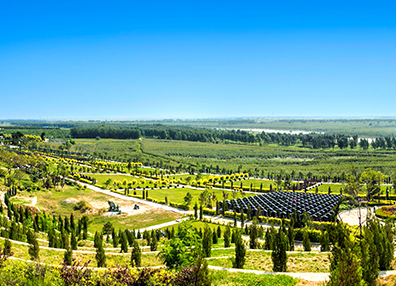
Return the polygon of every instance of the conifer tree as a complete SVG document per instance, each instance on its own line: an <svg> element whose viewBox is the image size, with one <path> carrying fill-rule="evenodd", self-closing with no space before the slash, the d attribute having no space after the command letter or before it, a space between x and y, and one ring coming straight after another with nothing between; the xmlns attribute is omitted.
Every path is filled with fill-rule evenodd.
<svg viewBox="0 0 396 286"><path fill-rule="evenodd" d="M194 206L194 218L197 219L198 219L198 206L197 201Z"/></svg>
<svg viewBox="0 0 396 286"><path fill-rule="evenodd" d="M153 233L154 235L151 236L150 247L150 251L157 251L158 242L157 240L157 236Z"/></svg>
<svg viewBox="0 0 396 286"><path fill-rule="evenodd" d="M119 243L118 241L118 237L116 231L115 233L115 228L114 230L113 228L112 233L113 247L116 248L117 248Z"/></svg>
<svg viewBox="0 0 396 286"><path fill-rule="evenodd" d="M376 281L378 277L379 273L379 259L380 259L378 254L377 247L374 242L374 234L365 226L363 230L364 232L364 237L361 241L360 245L361 247L361 259L362 273L364 281L370 286L376 285Z"/></svg>
<svg viewBox="0 0 396 286"><path fill-rule="evenodd" d="M221 238L221 229L220 224L217 229L217 237L220 238Z"/></svg>
<svg viewBox="0 0 396 286"><path fill-rule="evenodd" d="M243 241L241 232L240 230L236 230L235 233L235 258L233 262L233 267L236 268L242 269L245 263L245 259L246 251Z"/></svg>
<svg viewBox="0 0 396 286"><path fill-rule="evenodd" d="M252 225L250 226L250 230L249 234L250 238L249 245L250 249L257 249L258 247L258 232L257 221L258 220L254 219Z"/></svg>
<svg viewBox="0 0 396 286"><path fill-rule="evenodd" d="M102 234L99 234L98 246L96 249L96 256L95 256L97 263L97 267L105 267L106 263L106 257L105 252L103 246L103 241Z"/></svg>
<svg viewBox="0 0 396 286"><path fill-rule="evenodd" d="M231 233L229 224L228 226L227 224L226 229L224 233L224 247L226 248L230 247L230 239Z"/></svg>
<svg viewBox="0 0 396 286"><path fill-rule="evenodd" d="M76 231L72 230L71 237L71 249L73 250L77 250L77 241L76 237L75 232Z"/></svg>
<svg viewBox="0 0 396 286"><path fill-rule="evenodd" d="M277 235L273 242L273 252L272 250L271 256L273 264L273 271L276 272L286 272L287 270L287 255L286 251L288 246L287 235L283 232L282 228L279 228Z"/></svg>
<svg viewBox="0 0 396 286"><path fill-rule="evenodd" d="M4 246L4 254L7 256L11 256L12 252L12 244L10 240L9 239L5 239Z"/></svg>
<svg viewBox="0 0 396 286"><path fill-rule="evenodd" d="M135 267L140 267L141 265L141 250L137 241L136 239L133 244L133 246L131 256L131 265Z"/></svg>
<svg viewBox="0 0 396 286"><path fill-rule="evenodd" d="M199 219L200 220L202 221L203 219L203 206L204 205L200 204Z"/></svg>
<svg viewBox="0 0 396 286"><path fill-rule="evenodd" d="M121 247L121 248L120 252L127 253L128 251L128 242L127 237L125 232L122 232Z"/></svg>
<svg viewBox="0 0 396 286"><path fill-rule="evenodd" d="M331 251L330 262L330 279L328 283L329 286L337 286L341 285L356 286L360 286L367 285L363 279L363 270L361 266L360 256L360 252L358 247L354 246L353 242L350 239L348 230L339 222L334 229L335 235L335 243Z"/></svg>
<svg viewBox="0 0 396 286"><path fill-rule="evenodd" d="M68 235L67 237L66 235L67 239L65 242L65 248L66 250L64 254L64 261L66 265L71 265L72 263L72 247L71 249L70 244L68 240Z"/></svg>
<svg viewBox="0 0 396 286"><path fill-rule="evenodd" d="M217 244L218 243L218 239L216 231L213 231L212 238L213 236L212 242L213 240L213 244Z"/></svg>
<svg viewBox="0 0 396 286"><path fill-rule="evenodd" d="M71 230L75 230L75 225L74 216L72 212L70 215L70 226Z"/></svg>
<svg viewBox="0 0 396 286"><path fill-rule="evenodd" d="M39 255L39 245L35 234L29 228L27 235L29 245L29 249L28 252L31 258L31 260L35 260L38 259Z"/></svg>
<svg viewBox="0 0 396 286"><path fill-rule="evenodd" d="M321 251L322 252L326 252L330 250L330 240L329 235L327 231L322 231L320 239Z"/></svg>
<svg viewBox="0 0 396 286"><path fill-rule="evenodd" d="M203 256L206 257L211 257L211 250L213 237L212 232L210 228L206 223L205 225L202 242L203 252Z"/></svg>
<svg viewBox="0 0 396 286"><path fill-rule="evenodd" d="M308 233L309 232L305 231L303 233L303 243L304 251L311 251L311 244Z"/></svg>
<svg viewBox="0 0 396 286"><path fill-rule="evenodd" d="M294 223L294 219L292 216L289 227L288 228L287 234L289 243L289 249L290 251L294 251L295 243L295 238Z"/></svg>

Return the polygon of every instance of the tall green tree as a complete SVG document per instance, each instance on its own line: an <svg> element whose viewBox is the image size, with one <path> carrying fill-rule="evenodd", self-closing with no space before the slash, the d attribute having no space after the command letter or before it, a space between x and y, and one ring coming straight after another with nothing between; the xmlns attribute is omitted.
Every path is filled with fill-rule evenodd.
<svg viewBox="0 0 396 286"><path fill-rule="evenodd" d="M136 239L133 244L131 256L131 265L135 267L140 267L141 265L141 250L139 245Z"/></svg>
<svg viewBox="0 0 396 286"><path fill-rule="evenodd" d="M211 229L208 225L209 224L205 224L204 232L202 241L203 251L203 257L211 257L211 251L213 239L213 235Z"/></svg>
<svg viewBox="0 0 396 286"><path fill-rule="evenodd" d="M228 226L227 224L226 229L224 233L224 247L226 248L230 247L230 240L231 232L229 224Z"/></svg>
<svg viewBox="0 0 396 286"><path fill-rule="evenodd" d="M274 241L273 250L271 254L271 258L273 263L273 271L276 272L286 272L287 270L287 255L286 251L288 247L288 242L287 235L283 232L282 228L279 228L276 238Z"/></svg>
<svg viewBox="0 0 396 286"><path fill-rule="evenodd" d="M250 226L250 229L249 234L250 238L249 245L250 249L257 249L258 247L258 223L256 217L254 220L253 218L253 222Z"/></svg>
<svg viewBox="0 0 396 286"><path fill-rule="evenodd" d="M236 229L235 232L235 257L233 261L233 267L236 268L242 269L245 263L246 250L245 246L243 242L241 230Z"/></svg>

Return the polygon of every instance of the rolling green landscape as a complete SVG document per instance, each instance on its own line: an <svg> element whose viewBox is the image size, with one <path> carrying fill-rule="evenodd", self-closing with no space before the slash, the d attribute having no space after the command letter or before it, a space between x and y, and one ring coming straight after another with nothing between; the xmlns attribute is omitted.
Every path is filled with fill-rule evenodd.
<svg viewBox="0 0 396 286"><path fill-rule="evenodd" d="M395 184L395 148L372 146L364 148L347 139L347 144L341 149L337 143L333 148L311 148L298 140L286 147L283 143L246 142L225 140L207 142L161 138L142 135L163 130L178 132L178 122L166 122L164 129L150 129L148 122L144 123L140 138L73 138L68 132L76 125L81 126L78 132L100 132L121 132L123 123L110 123L110 130L95 123L74 123L67 128L53 123L53 132L37 126L26 128L9 124L2 132L0 152L0 191L1 195L0 225L4 231L0 231L0 246L2 250L0 265L3 279L13 279L10 270L28 267L33 260L39 272L43 264L54 266L45 277L35 273L37 281L54 285L68 285L65 279L78 279L79 272L68 271L68 266L77 263L89 272L91 283L97 281L97 271L108 271L109 282L126 265L141 275L152 270L152 279L167 279L174 282L185 274L190 279L199 279L204 286L208 278L213 285L323 285L328 278L328 273L334 273L333 262L338 253L361 242L365 245L376 231L387 235L376 244L384 244L382 250L366 248L360 251L375 251L384 257L395 246L386 244L393 235L394 223L388 220L384 226L379 226L379 220L396 218L392 208L396 201ZM307 213L315 215L309 208L298 214L263 213L252 205L245 209L237 208L233 202L248 202L258 196L270 196L278 192L291 196L325 196L337 198L330 216L311 218ZM363 238L358 237L359 226L337 223L340 215L360 206L385 206L376 212L378 218L369 219L371 227L364 230ZM394 266L393 254L378 266L379 270L391 270ZM318 282L312 281L304 273L322 275ZM338 251L339 237L343 237L347 246ZM390 275L386 280L374 278L378 285L388 285ZM240 269L243 271L227 274L219 269ZM188 127L189 132L202 133L201 127ZM202 126L210 122L188 122L192 126ZM300 128L302 123L298 120L290 124ZM363 258L358 258L362 268L366 267ZM277 272L286 273L281 275L264 275ZM257 274L247 273L251 270L262 271ZM333 137L341 142L345 137ZM301 279L287 274L299 274ZM313 122L307 121L311 128L315 126ZM354 122L358 127L366 123ZM100 268L91 273L91 267ZM147 267L141 271L136 266ZM204 272L199 272L202 263ZM218 136L229 136L219 132Z"/></svg>

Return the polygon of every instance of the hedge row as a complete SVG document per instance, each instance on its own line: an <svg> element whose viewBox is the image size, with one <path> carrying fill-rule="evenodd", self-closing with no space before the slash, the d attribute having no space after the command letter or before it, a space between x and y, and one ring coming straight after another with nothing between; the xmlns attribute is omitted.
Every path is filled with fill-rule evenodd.
<svg viewBox="0 0 396 286"><path fill-rule="evenodd" d="M385 219L390 219L395 220L396 218L396 216L389 214L385 213L384 211L384 207L380 207L382 208L378 208L375 212L375 215L380 218Z"/></svg>

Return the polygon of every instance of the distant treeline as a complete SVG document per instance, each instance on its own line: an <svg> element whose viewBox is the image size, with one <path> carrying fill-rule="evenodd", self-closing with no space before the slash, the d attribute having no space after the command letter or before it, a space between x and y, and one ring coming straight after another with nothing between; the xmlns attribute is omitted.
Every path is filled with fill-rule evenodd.
<svg viewBox="0 0 396 286"><path fill-rule="evenodd" d="M138 139L141 134L139 129L125 129L109 127L105 126L99 127L91 127L85 128L81 127L77 127L70 129L70 133L71 137L76 138L101 138L124 139Z"/></svg>
<svg viewBox="0 0 396 286"><path fill-rule="evenodd" d="M358 139L356 135L351 138L345 135L337 135L313 133L307 134L268 133L263 132L256 134L247 131L239 130L226 130L186 127L179 127L156 124L150 124L148 125L139 125L132 128L121 128L105 126L89 127L75 127L70 130L71 137L76 138L93 138L136 139L140 137L174 140L179 140L199 142L211 142L215 143L228 141L246 143L257 143L261 145L273 143L279 144L285 146L289 146L300 143L304 146L315 149L326 148L334 148L336 144L339 148L356 147L358 143Z"/></svg>
<svg viewBox="0 0 396 286"><path fill-rule="evenodd" d="M47 138L64 138L69 137L70 133L71 132L67 129L53 128L31 127L25 127L9 126L5 126L7 127L2 126L1 128L0 126L0 137L2 133L3 134L11 134L19 131L23 133L24 134L40 136L44 133L44 137Z"/></svg>

